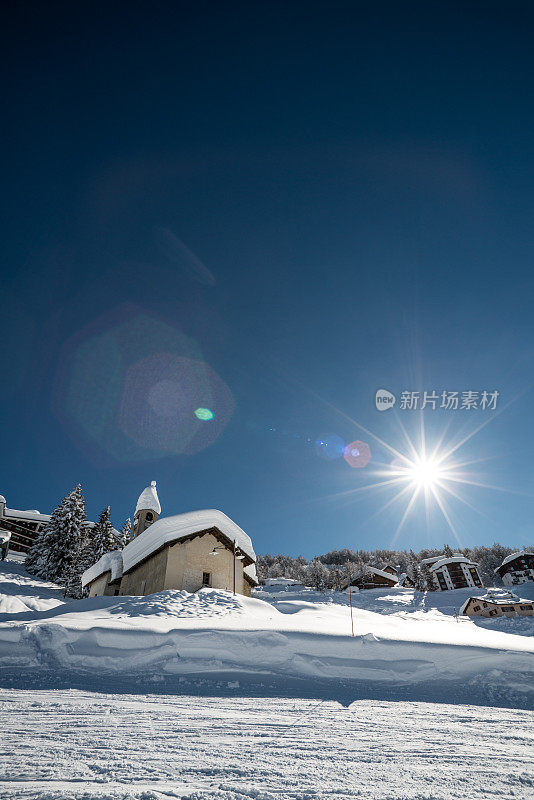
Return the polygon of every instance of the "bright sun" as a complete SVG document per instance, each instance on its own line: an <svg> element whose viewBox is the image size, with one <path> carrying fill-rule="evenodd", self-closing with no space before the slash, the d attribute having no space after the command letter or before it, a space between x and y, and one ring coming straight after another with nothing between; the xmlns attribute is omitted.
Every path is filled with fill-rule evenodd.
<svg viewBox="0 0 534 800"><path fill-rule="evenodd" d="M431 488L436 485L442 474L438 463L431 459L421 458L407 466L405 470L407 479L408 477L416 486L422 488Z"/></svg>

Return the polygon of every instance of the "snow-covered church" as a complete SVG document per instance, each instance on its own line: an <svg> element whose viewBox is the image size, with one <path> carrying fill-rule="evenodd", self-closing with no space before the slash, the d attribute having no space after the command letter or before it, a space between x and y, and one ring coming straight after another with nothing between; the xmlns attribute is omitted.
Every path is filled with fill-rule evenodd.
<svg viewBox="0 0 534 800"><path fill-rule="evenodd" d="M212 587L250 596L252 587L257 585L255 565L256 558L250 537L234 522L222 512L214 509L195 511L162 518L155 480L142 491L137 502L132 529L132 538L122 551L114 551L105 555L82 575L82 586L89 588L89 596L104 595L145 595L168 589L178 589L194 592L204 587Z"/></svg>

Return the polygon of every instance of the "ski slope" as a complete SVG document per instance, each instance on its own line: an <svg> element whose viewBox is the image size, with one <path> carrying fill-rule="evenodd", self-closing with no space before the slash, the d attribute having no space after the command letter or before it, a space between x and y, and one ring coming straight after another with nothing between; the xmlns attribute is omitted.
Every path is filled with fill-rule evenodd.
<svg viewBox="0 0 534 800"><path fill-rule="evenodd" d="M0 758L0 797L10 800L263 800L482 800L527 800L534 796L534 741L531 713L524 710L418 703L361 700L345 707L336 701L233 696L223 698L182 695L104 694L72 690L38 691L0 690L0 726L3 742Z"/></svg>

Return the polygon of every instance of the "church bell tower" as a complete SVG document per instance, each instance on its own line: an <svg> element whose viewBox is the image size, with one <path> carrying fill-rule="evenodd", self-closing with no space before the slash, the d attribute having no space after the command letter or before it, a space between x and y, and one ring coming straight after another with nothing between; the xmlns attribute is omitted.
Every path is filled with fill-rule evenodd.
<svg viewBox="0 0 534 800"><path fill-rule="evenodd" d="M152 481L150 485L143 490L138 499L135 512L132 530L133 538L141 534L154 522L158 519L161 513L161 508L156 488L156 481Z"/></svg>

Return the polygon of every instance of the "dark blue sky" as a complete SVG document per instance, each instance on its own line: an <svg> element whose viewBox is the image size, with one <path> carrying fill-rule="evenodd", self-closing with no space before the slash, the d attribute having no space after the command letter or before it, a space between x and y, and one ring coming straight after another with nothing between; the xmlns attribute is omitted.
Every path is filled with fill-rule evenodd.
<svg viewBox="0 0 534 800"><path fill-rule="evenodd" d="M392 496L390 488L357 493L392 456L351 419L405 452L399 420L417 443L420 415L407 411L380 413L374 407L375 390L499 390L499 415L454 455L458 461L489 459L469 467L469 479L513 490L513 494L470 486L457 487L474 509L447 497L449 515L461 543L531 543L534 537L533 322L534 135L532 17L530 3L409 3L249 4L130 2L121 5L20 3L4 25L4 179L2 301L1 486L11 507L49 509L79 480L83 484L91 517L109 502L116 526L133 510L138 493L156 478L164 515L204 507L220 507L249 532L258 551L311 555L339 547L420 547L456 541L438 512L427 521L420 501L398 534L402 501L375 515ZM430 439L458 440L492 417L488 411L426 411L423 418ZM367 468L355 469L316 441L368 442L373 456ZM196 420L196 407L212 407L214 420Z"/></svg>

